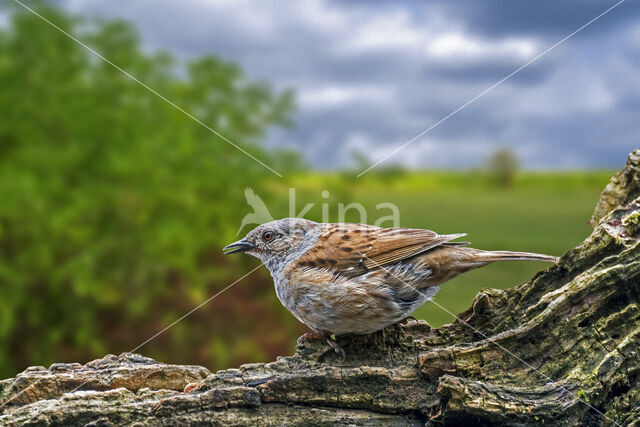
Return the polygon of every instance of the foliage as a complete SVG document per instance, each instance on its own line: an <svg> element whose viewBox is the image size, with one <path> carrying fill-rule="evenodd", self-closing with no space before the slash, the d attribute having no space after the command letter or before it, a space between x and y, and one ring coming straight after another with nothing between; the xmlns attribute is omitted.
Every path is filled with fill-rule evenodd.
<svg viewBox="0 0 640 427"><path fill-rule="evenodd" d="M269 179L270 172L44 22L26 11L14 10L8 27L0 35L0 299L0 341L0 372L5 375L30 363L126 350L182 314L234 275L222 268L218 251L236 229L243 202L241 188ZM125 22L111 21L88 25L49 6L38 11L69 33L75 34L114 63L269 164L270 157L256 145L269 125L287 124L292 107L291 93L274 94L266 85L248 80L237 66L214 57L197 58L183 66L166 53L145 54L134 29ZM172 333L164 345L168 352L194 337L186 327L181 338Z"/></svg>

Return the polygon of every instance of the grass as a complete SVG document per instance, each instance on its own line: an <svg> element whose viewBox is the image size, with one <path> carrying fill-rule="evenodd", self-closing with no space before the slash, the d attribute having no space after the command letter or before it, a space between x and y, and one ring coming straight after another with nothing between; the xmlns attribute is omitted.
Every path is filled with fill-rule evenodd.
<svg viewBox="0 0 640 427"><path fill-rule="evenodd" d="M275 193L283 195L272 212L277 217L287 216L287 187L296 189L297 212L307 203L315 203L305 217L320 220L323 208L329 215L330 221L337 221L337 203L359 202L365 207L368 215L367 222L372 224L377 218L391 214L388 209L375 209L378 203L393 203L400 209L400 226L432 229L440 233L454 233L465 232L473 247L495 250L517 250L560 255L580 242L592 232L587 223L601 191L611 176L610 171L529 173L521 173L510 188L496 188L480 173L443 171L383 175L370 175L360 179L337 173L304 173L276 184ZM468 273L446 283L434 300L452 313L458 313L468 308L475 295L483 288L507 288L530 279L535 272L546 267L545 263L519 261L494 264ZM453 316L429 301L414 313L415 317L424 319L436 327L452 321ZM347 221L359 221L359 216L352 210Z"/></svg>

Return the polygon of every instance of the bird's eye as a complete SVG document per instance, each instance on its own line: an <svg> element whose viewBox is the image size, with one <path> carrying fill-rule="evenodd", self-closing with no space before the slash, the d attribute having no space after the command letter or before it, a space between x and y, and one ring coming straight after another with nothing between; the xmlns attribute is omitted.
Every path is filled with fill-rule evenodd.
<svg viewBox="0 0 640 427"><path fill-rule="evenodd" d="M265 241L270 241L275 237L275 233L271 231L265 231L262 236Z"/></svg>

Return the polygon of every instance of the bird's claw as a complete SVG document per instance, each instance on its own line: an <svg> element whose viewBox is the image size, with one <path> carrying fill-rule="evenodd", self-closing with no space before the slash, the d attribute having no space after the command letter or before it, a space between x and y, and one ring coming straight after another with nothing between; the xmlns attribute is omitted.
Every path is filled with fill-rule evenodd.
<svg viewBox="0 0 640 427"><path fill-rule="evenodd" d="M397 323L398 326L403 327L409 324L411 320L415 322L417 322L417 320L416 318L412 316L409 316L401 320Z"/></svg>
<svg viewBox="0 0 640 427"><path fill-rule="evenodd" d="M341 354L342 356L342 361L344 362L346 358L346 353L345 351L335 340L328 336L326 339L327 343L334 349L337 354Z"/></svg>
<svg viewBox="0 0 640 427"><path fill-rule="evenodd" d="M346 358L346 353L344 349L333 339L331 337L330 333L326 332L317 332L307 332L300 336L297 340L298 345L302 344L305 340L320 340L324 339L333 349L336 353L342 355L343 363Z"/></svg>
<svg viewBox="0 0 640 427"><path fill-rule="evenodd" d="M297 339L297 344L302 344L304 341L309 340L320 340L326 338L327 335L323 333L315 332L306 332Z"/></svg>

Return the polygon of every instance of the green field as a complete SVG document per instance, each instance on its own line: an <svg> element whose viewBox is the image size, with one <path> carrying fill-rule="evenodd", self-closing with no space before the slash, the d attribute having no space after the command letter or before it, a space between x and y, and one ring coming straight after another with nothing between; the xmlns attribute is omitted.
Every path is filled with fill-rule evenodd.
<svg viewBox="0 0 640 427"><path fill-rule="evenodd" d="M355 179L343 174L327 174L315 173L299 175L274 189L274 193L286 193L286 186L295 187L298 200L296 204L299 210L308 202L316 202L307 217L318 220L322 217L322 203L326 203L331 222L337 220L337 203L361 202L366 208L371 224L379 217L390 214L388 210L376 210L376 204L387 202L396 204L400 212L400 225L405 227L428 228L441 233L454 233L465 232L473 247L496 250L518 250L560 255L583 240L592 231L587 221L592 213L599 195L613 173L609 171L577 172L521 173L510 188L495 188L482 174L467 172L442 172L373 176ZM455 315L468 308L475 295L483 288L507 288L528 280L537 271L546 267L545 263L519 261L497 263L466 274L446 283L434 300ZM414 314L418 318L425 319L435 327L453 321L453 316L434 304L428 302ZM280 200L277 210L280 216L286 216L286 200ZM355 211L347 219L351 221L359 221ZM329 197L323 198L321 194L323 190L329 191Z"/></svg>

